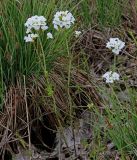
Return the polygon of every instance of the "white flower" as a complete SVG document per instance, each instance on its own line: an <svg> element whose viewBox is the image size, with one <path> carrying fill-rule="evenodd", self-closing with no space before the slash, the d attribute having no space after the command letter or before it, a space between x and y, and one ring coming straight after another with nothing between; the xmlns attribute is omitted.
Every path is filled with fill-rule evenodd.
<svg viewBox="0 0 137 160"><path fill-rule="evenodd" d="M53 35L49 32L48 34L47 32L47 39L53 39Z"/></svg>
<svg viewBox="0 0 137 160"><path fill-rule="evenodd" d="M54 24L54 27L57 31L58 30L58 26Z"/></svg>
<svg viewBox="0 0 137 160"><path fill-rule="evenodd" d="M24 37L25 42L33 42L33 40L31 36L30 37L30 33L29 35Z"/></svg>
<svg viewBox="0 0 137 160"><path fill-rule="evenodd" d="M48 26L41 26L42 31L43 30L47 30L48 28Z"/></svg>
<svg viewBox="0 0 137 160"><path fill-rule="evenodd" d="M47 21L45 17L41 16L40 16L34 15L36 16L33 16L27 19L26 24L25 22L25 27L26 25L27 29L26 33L29 34L27 33L32 33L32 30L36 30L37 31L41 29L42 30L47 30L48 28L46 21Z"/></svg>
<svg viewBox="0 0 137 160"><path fill-rule="evenodd" d="M75 37L78 38L82 32L80 31L75 31Z"/></svg>
<svg viewBox="0 0 137 160"><path fill-rule="evenodd" d="M120 77L120 75L118 73L110 71L106 72L102 77L106 80L106 83L112 83L117 80L118 81Z"/></svg>
<svg viewBox="0 0 137 160"><path fill-rule="evenodd" d="M28 35L24 37L25 42L34 42L34 39L38 37L38 34L28 34Z"/></svg>
<svg viewBox="0 0 137 160"><path fill-rule="evenodd" d="M121 50L125 47L125 42L122 41L118 38L110 38L109 42L106 43L106 47L110 49L111 49L114 54L118 55Z"/></svg>
<svg viewBox="0 0 137 160"><path fill-rule="evenodd" d="M27 33L32 33L31 28L27 28L26 33L29 34Z"/></svg>
<svg viewBox="0 0 137 160"><path fill-rule="evenodd" d="M54 27L57 31L59 28L59 27L62 28L66 28L66 29L70 28L72 24L74 24L75 19L72 14L68 11L58 11L57 13L56 11L56 15L55 13L53 21Z"/></svg>
<svg viewBox="0 0 137 160"><path fill-rule="evenodd" d="M113 80L117 80L118 81L120 76L119 75L118 73L114 72L113 72L112 76Z"/></svg>

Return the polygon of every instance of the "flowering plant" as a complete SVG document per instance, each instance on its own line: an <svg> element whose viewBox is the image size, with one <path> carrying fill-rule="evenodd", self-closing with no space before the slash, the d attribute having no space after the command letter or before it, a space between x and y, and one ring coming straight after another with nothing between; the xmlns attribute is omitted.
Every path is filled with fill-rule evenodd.
<svg viewBox="0 0 137 160"><path fill-rule="evenodd" d="M34 42L34 38L35 40L39 35L38 36L38 31L40 30L44 31L48 29L47 22L46 24L47 19L43 16L39 16L35 15L36 16L33 16L27 19L26 24L25 22L25 27L27 28L26 32L28 35L24 37L25 42ZM47 33L47 39L51 38L52 39L53 37L51 33L49 33L51 32Z"/></svg>
<svg viewBox="0 0 137 160"><path fill-rule="evenodd" d="M36 16L33 16L27 19L26 24L25 22L25 27L26 25L27 29L26 33L29 34L27 33L32 33L33 28L35 31L36 29L36 31L41 29L42 30L47 30L48 28L46 21L47 21L45 17L44 16L40 16L34 15Z"/></svg>
<svg viewBox="0 0 137 160"><path fill-rule="evenodd" d="M68 11L59 11L55 13L57 14L54 15L53 24L55 29L58 30L60 26L60 28L65 28L67 29L70 28L73 23L74 25L75 19L72 14L73 13L71 13Z"/></svg>
<svg viewBox="0 0 137 160"><path fill-rule="evenodd" d="M109 42L106 43L106 47L110 49L111 49L114 54L118 55L121 50L125 47L125 42L122 41L118 38L110 38Z"/></svg>
<svg viewBox="0 0 137 160"><path fill-rule="evenodd" d="M81 31L75 31L75 37L77 38L83 33Z"/></svg>
<svg viewBox="0 0 137 160"><path fill-rule="evenodd" d="M106 83L112 83L117 80L118 81L120 76L119 75L118 73L110 71L106 72L102 77L106 80Z"/></svg>

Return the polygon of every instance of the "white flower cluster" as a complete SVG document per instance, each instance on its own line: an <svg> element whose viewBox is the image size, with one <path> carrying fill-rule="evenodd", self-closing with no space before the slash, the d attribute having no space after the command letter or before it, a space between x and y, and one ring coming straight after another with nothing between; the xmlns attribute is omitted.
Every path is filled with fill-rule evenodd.
<svg viewBox="0 0 137 160"><path fill-rule="evenodd" d="M106 83L112 83L117 80L118 82L120 75L118 73L110 71L106 72L102 77L106 80Z"/></svg>
<svg viewBox="0 0 137 160"><path fill-rule="evenodd" d="M24 40L27 42L33 42L34 40L34 39L38 37L38 34L36 34L30 33L32 34L28 34L28 35L24 37Z"/></svg>
<svg viewBox="0 0 137 160"><path fill-rule="evenodd" d="M67 29L70 28L73 23L74 25L75 19L72 14L68 11L59 11L55 13L57 14L54 15L53 24L55 29L58 30L60 26L60 28L65 28Z"/></svg>
<svg viewBox="0 0 137 160"><path fill-rule="evenodd" d="M118 38L110 38L109 42L107 42L106 47L110 49L111 49L114 54L118 55L121 50L125 47L125 42L122 41Z"/></svg>
<svg viewBox="0 0 137 160"><path fill-rule="evenodd" d="M34 41L38 36L38 31L40 30L44 31L48 29L48 27L46 21L47 21L45 17L44 16L40 16L34 15L36 16L33 16L27 19L26 24L25 22L25 27L27 28L26 32L28 35L24 37L25 42L34 42ZM47 32L47 39L51 38L52 39L53 39L53 35L49 32L48 34Z"/></svg>
<svg viewBox="0 0 137 160"><path fill-rule="evenodd" d="M26 33L29 34L27 33L32 33L32 30L36 30L37 31L41 29L42 30L47 30L48 28L46 21L47 21L45 17L41 16L34 15L36 16L31 16L33 17L29 18L28 19L25 24L25 25L27 28L27 29Z"/></svg>
<svg viewBox="0 0 137 160"><path fill-rule="evenodd" d="M38 36L38 32L39 30L43 30L44 31L48 29L47 22L46 23L47 19L43 16L39 16L35 15L36 16L33 16L27 19L26 23L25 24L26 29L27 27L26 32L28 35L24 37L24 40L27 42L33 42L35 38L39 37ZM53 22L54 26L55 29L58 30L60 26L60 28L65 28L67 29L70 28L72 24L74 24L75 19L72 14L68 11L58 11L54 16ZM53 35L49 32L48 34L47 32L47 39L53 39ZM76 33L77 35L81 33Z"/></svg>
<svg viewBox="0 0 137 160"><path fill-rule="evenodd" d="M75 31L75 37L77 38L83 33L81 31Z"/></svg>

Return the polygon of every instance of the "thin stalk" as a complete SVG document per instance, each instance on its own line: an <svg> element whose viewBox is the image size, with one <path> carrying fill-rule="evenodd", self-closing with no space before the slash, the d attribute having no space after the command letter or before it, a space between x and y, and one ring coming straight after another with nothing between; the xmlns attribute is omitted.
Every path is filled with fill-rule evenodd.
<svg viewBox="0 0 137 160"><path fill-rule="evenodd" d="M69 109L70 119L70 124L72 128L74 143L74 149L76 158L77 156L76 148L75 141L75 135L74 131L73 127L74 129L73 120L73 116L72 118L73 112L72 101L70 93L70 87L71 75L72 61L72 56L69 50L68 42L66 40L66 45L68 53L69 62L68 69L68 76L67 87L68 101L69 107L70 111Z"/></svg>
<svg viewBox="0 0 137 160"><path fill-rule="evenodd" d="M29 148L30 153L31 151L31 139L30 134L31 136L30 132L29 119L29 113L27 101L27 93L26 89L25 76L23 76L24 78L24 84L25 98L25 105L26 109L27 123L28 134ZM31 160L31 156L29 159Z"/></svg>

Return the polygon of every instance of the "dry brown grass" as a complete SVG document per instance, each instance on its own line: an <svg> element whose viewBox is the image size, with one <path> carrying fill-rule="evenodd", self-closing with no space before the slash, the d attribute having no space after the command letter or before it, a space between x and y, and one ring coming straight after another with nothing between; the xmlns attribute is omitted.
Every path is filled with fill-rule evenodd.
<svg viewBox="0 0 137 160"><path fill-rule="evenodd" d="M66 61L63 65L63 59L62 63L56 63L54 69L50 75L49 78L51 82L52 86L54 86L54 92L53 96L48 96L46 89L46 79L42 76L38 78L34 76L28 77L26 85L22 84L21 79L18 79L17 84L8 88L5 95L4 108L1 114L0 122L1 128L0 132L1 136L1 141L0 146L2 153L6 149L7 151L8 147L10 151L16 153L18 152L17 146L20 144L24 147L28 147L30 142L31 132L34 127L37 134L37 136L41 136L39 124L43 122L43 125L51 130L55 133L56 130L60 125L65 126L66 122L73 118L73 114L71 118L69 112L71 107L74 112L77 110L77 113L84 109L89 102L93 101L96 106L101 107L102 105L101 98L97 91L92 76L92 82L90 75L76 69L75 68L71 70L70 88L68 94L68 90L67 81L68 73L66 65ZM70 107L69 94L71 98L72 104Z"/></svg>

